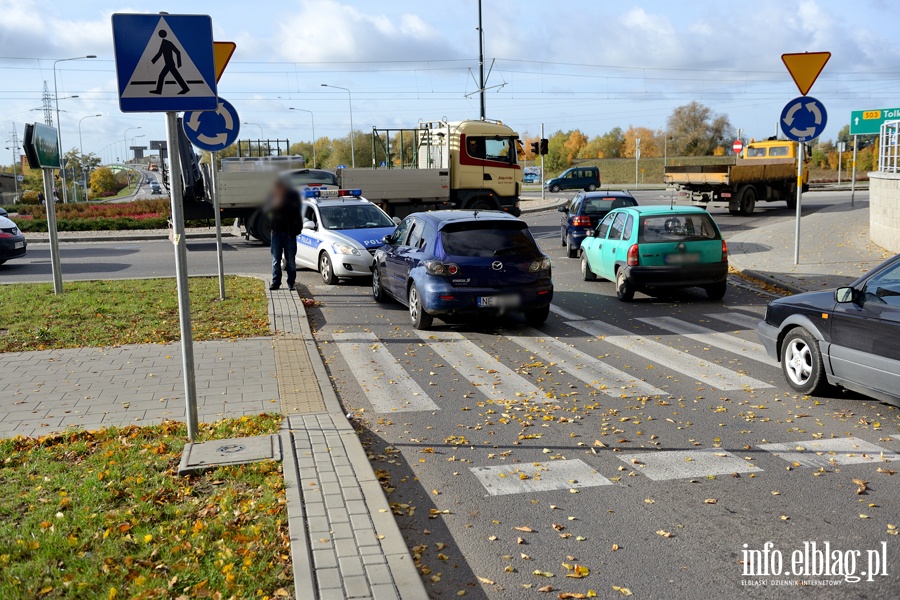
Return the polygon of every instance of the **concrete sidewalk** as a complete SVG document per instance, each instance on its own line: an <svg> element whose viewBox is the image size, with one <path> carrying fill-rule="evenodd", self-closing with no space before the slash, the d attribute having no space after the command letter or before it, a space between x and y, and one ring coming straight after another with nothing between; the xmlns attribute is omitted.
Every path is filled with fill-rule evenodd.
<svg viewBox="0 0 900 600"><path fill-rule="evenodd" d="M830 289L849 284L892 255L887 251L869 241L869 202L857 200L853 208L848 200L843 203L829 206L813 212L804 212L801 219L800 264L794 265L795 220L789 219L727 236L730 266L745 274L794 293Z"/></svg>
<svg viewBox="0 0 900 600"><path fill-rule="evenodd" d="M363 446L341 408L312 335L299 294L288 289L269 292L270 337L194 343L199 418L204 422L264 412L285 414L281 440L294 573L295 598L306 600L359 599L380 600L425 599L427 594ZM29 352L0 353L0 372L11 375L0 380L0 437L40 436L74 427L92 428L159 423L165 419L185 420L180 344L139 344L110 348L85 348Z"/></svg>

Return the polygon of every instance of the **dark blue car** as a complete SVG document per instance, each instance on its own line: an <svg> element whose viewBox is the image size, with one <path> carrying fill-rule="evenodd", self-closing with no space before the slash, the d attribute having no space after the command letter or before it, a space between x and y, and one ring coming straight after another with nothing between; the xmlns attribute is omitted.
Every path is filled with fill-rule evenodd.
<svg viewBox="0 0 900 600"><path fill-rule="evenodd" d="M558 211L562 213L561 220L561 245L567 249L567 258L576 258L582 241L587 237L589 231L593 231L597 225L608 213L617 208L637 206L637 202L628 191L599 191L597 192L579 192L568 204L559 207Z"/></svg>
<svg viewBox="0 0 900 600"><path fill-rule="evenodd" d="M495 315L520 310L531 325L540 325L547 319L553 294L550 258L540 251L524 221L502 212L449 210L411 214L403 220L394 232L385 238L385 245L376 251L373 269L373 295L376 301L383 302L390 296L409 307L410 320L416 329L429 329L435 317L471 314Z"/></svg>

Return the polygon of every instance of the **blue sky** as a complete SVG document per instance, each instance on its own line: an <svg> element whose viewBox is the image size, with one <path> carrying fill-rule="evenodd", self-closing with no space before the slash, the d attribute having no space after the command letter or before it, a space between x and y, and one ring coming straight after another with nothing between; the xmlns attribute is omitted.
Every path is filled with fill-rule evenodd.
<svg viewBox="0 0 900 600"><path fill-rule="evenodd" d="M695 99L724 114L749 137L773 135L782 106L799 94L779 58L783 52L830 51L834 55L810 94L820 99L830 112L825 138L833 137L852 110L900 106L900 43L896 34L895 3L887 0L804 0L607 2L598 0L571 0L565 3L501 0L484 0L485 57L491 71L487 100L487 116L505 121L522 133L537 134L543 121L547 132L579 128L591 137L617 126L663 127L671 109ZM477 0L423 1L281 0L195 2L184 0L152 8L173 13L211 14L216 40L237 42L237 51L219 85L219 94L234 104L246 124L240 137L289 138L292 142L311 138L309 114L288 110L291 106L314 111L317 136L345 136L350 126L346 92L320 87L321 82L352 89L354 127L366 131L373 127L413 127L420 120L478 118L477 78ZM41 93L45 79L53 92L52 60L96 53L97 59L57 64L59 96L80 96L60 101L64 147L78 146L78 119L99 113L104 117L82 120L84 148L96 153L128 131L128 136L145 135L134 143L165 138L164 119L160 114L123 114L118 109L110 19L113 12L147 12L146 3L124 4L100 0L0 0L0 132L22 131L25 122L42 121Z"/></svg>

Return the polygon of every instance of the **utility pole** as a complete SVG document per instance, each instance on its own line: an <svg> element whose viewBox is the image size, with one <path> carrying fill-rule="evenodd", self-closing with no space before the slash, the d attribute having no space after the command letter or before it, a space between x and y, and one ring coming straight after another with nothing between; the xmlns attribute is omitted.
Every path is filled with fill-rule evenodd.
<svg viewBox="0 0 900 600"><path fill-rule="evenodd" d="M480 116L481 120L485 120L486 116L485 95L484 59L484 36L482 24L482 1L478 0L478 21L479 43L479 76L480 110ZM543 138L543 130L542 135Z"/></svg>
<svg viewBox="0 0 900 600"><path fill-rule="evenodd" d="M13 121L12 143L14 178L15 199L14 203L19 203L18 177L17 168L17 163L19 159L19 145L17 135L17 130L14 122Z"/></svg>
<svg viewBox="0 0 900 600"><path fill-rule="evenodd" d="M50 94L47 82L45 80L42 96L42 102L45 124L50 127L53 127L52 104L53 96Z"/></svg>

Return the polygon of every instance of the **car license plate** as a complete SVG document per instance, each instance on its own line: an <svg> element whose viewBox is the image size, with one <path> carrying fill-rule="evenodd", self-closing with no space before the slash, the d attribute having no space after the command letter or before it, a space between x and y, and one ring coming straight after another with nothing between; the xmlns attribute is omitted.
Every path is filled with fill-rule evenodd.
<svg viewBox="0 0 900 600"><path fill-rule="evenodd" d="M700 253L680 253L678 254L667 254L664 261L668 264L690 264L700 262Z"/></svg>
<svg viewBox="0 0 900 600"><path fill-rule="evenodd" d="M24 242L17 242L14 247L15 249L19 249L24 248L25 245Z"/></svg>
<svg viewBox="0 0 900 600"><path fill-rule="evenodd" d="M477 303L479 307L512 308L519 306L520 302L520 298L516 295L500 295L496 296L477 297Z"/></svg>

